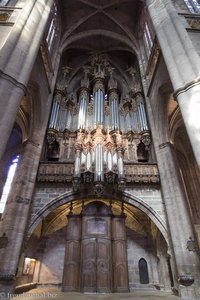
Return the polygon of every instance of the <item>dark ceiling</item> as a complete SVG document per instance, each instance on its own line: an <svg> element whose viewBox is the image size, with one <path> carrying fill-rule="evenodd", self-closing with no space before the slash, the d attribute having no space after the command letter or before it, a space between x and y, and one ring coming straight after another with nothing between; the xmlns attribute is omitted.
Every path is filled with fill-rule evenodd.
<svg viewBox="0 0 200 300"><path fill-rule="evenodd" d="M59 2L61 12L62 32L61 45L60 50L62 54L61 65L70 67L72 71L71 74L71 80L81 69L83 65L87 64L91 56L91 53L103 53L108 55L112 66L117 74L118 78L122 77L121 81L128 82L128 77L126 71L131 67L137 66L137 60L136 58L138 50L137 33L138 16L139 18L143 6L142 1L136 0L63 0Z"/></svg>

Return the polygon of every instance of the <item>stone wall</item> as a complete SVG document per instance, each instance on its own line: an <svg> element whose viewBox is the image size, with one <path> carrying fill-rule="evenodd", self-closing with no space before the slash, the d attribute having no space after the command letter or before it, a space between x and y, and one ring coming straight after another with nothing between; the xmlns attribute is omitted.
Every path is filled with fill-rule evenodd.
<svg viewBox="0 0 200 300"><path fill-rule="evenodd" d="M127 250L128 262L129 280L129 284L130 290L134 290L136 288L149 288L159 284L158 273L158 269L156 255L155 250L153 247L152 243L148 237L135 232L131 230L127 230ZM142 257L146 260L148 268L149 280L149 284L141 284L140 282L139 271L139 261Z"/></svg>
<svg viewBox="0 0 200 300"><path fill-rule="evenodd" d="M30 223L36 215L42 208L53 200L64 194L68 192L73 192L72 186L70 187L63 183L57 184L59 183L38 183L36 186L34 195L33 200L31 216L32 216ZM130 194L131 197L135 197L149 205L162 219L165 223L164 205L163 207L161 192L159 188L157 187L146 185L148 186L144 186L132 187L127 187L125 190L126 193ZM131 203L131 200L128 202Z"/></svg>
<svg viewBox="0 0 200 300"><path fill-rule="evenodd" d="M127 228L127 248L129 280L129 284L130 290L137 288L147 288L151 287L154 288L154 285L159 285L158 270L155 249L153 245L151 240L147 237L139 234ZM37 264L41 264L39 268L37 267L39 273L34 275L34 279L38 279L38 285L60 285L62 281L64 261L65 247L65 243L66 239L65 236L66 226L64 228L50 235L42 237L39 244L35 255L37 259ZM140 284L138 263L141 258L143 258L147 261L148 269L150 284Z"/></svg>
<svg viewBox="0 0 200 300"><path fill-rule="evenodd" d="M51 235L42 237L39 244L36 254L37 259L40 266L38 274L38 283L41 284L60 284L62 281L63 268L64 264L65 246L65 232L66 228L64 228L56 232Z"/></svg>

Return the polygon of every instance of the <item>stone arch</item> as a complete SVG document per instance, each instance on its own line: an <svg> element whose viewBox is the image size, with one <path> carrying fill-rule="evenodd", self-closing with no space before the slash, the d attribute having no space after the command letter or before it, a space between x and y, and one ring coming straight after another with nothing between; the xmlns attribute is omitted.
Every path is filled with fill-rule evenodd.
<svg viewBox="0 0 200 300"><path fill-rule="evenodd" d="M150 219L156 226L162 234L168 244L167 230L167 226L163 219L161 218L155 210L141 199L137 197L131 195L125 192L117 191L111 191L110 193L108 192L104 195L104 199L113 200L120 202L123 202L137 208L150 218ZM62 195L54 199L40 210L33 218L30 224L28 229L27 236L29 238L39 223L48 215L55 209L64 204L72 202L76 200L89 199L94 199L95 196L90 194L90 191L83 190L85 192L69 192Z"/></svg>
<svg viewBox="0 0 200 300"><path fill-rule="evenodd" d="M71 44L75 42L80 40L80 39L92 37L99 35L107 37L113 39L115 39L123 43L127 48L127 45L134 54L135 54L139 53L138 52L136 41L132 41L128 38L119 34L108 30L96 29L94 30L89 30L84 32L78 33L75 35L74 35L66 40L64 40L60 48L61 52L65 51L66 49L70 47Z"/></svg>

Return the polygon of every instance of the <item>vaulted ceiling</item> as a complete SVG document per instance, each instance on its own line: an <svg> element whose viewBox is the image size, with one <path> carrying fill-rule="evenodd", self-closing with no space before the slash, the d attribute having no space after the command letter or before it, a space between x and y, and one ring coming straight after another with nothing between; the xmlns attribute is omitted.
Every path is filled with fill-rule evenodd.
<svg viewBox="0 0 200 300"><path fill-rule="evenodd" d="M68 66L74 70L78 68L88 61L91 53L107 53L112 60L113 67L121 72L135 65L138 48L137 36L138 30L138 21L143 5L142 1L136 0L61 0L59 2L61 14L62 32L61 45L60 50L62 53L62 66Z"/></svg>
<svg viewBox="0 0 200 300"><path fill-rule="evenodd" d="M63 37L62 41L63 47L75 47L86 49L91 51L95 50L104 51L111 51L115 49L124 49L126 48L130 50L137 49L137 45L135 36L137 33L137 22L142 6L141 1L135 0L64 0L60 2L60 7L62 14L62 27Z"/></svg>

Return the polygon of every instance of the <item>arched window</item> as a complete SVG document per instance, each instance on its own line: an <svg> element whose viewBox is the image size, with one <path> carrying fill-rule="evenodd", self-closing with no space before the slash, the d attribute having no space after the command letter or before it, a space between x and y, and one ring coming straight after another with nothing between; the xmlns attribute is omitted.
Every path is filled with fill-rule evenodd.
<svg viewBox="0 0 200 300"><path fill-rule="evenodd" d="M148 56L150 56L153 44L153 42L149 27L148 23L146 22L145 21L144 28L144 42L145 46Z"/></svg>
<svg viewBox="0 0 200 300"><path fill-rule="evenodd" d="M143 258L142 257L139 261L139 269L140 283L143 284L148 284L149 282L148 268L146 260Z"/></svg>
<svg viewBox="0 0 200 300"><path fill-rule="evenodd" d="M0 213L3 213L6 203L9 193L12 183L15 173L18 163L19 159L19 155L17 155L12 161L10 166L9 169L8 174L4 187L0 202Z"/></svg>
<svg viewBox="0 0 200 300"><path fill-rule="evenodd" d="M46 41L48 48L49 52L51 52L54 41L58 33L58 31L57 33L59 27L57 23L57 19L58 11L57 6L55 1L54 1L52 9L50 15L49 21L49 25L48 30L46 36Z"/></svg>
<svg viewBox="0 0 200 300"><path fill-rule="evenodd" d="M191 13L200 13L200 4L198 0L184 0L185 3L188 9Z"/></svg>

